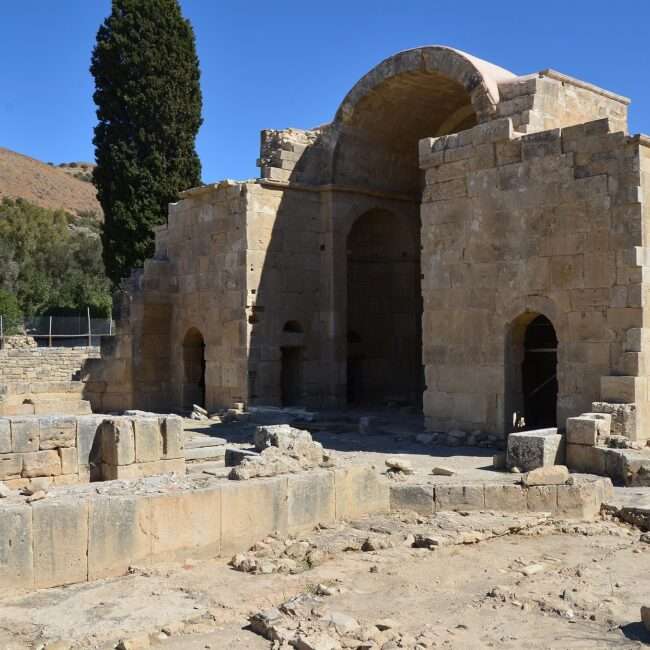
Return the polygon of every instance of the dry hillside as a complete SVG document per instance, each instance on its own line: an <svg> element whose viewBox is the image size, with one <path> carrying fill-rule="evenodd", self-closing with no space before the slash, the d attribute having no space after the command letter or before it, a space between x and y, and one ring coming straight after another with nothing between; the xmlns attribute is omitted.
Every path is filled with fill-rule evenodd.
<svg viewBox="0 0 650 650"><path fill-rule="evenodd" d="M96 213L101 219L102 211L96 197L96 191L91 183L78 179L67 169L51 166L37 160L0 147L0 197L21 198L43 207L52 209L61 208L75 215L91 211Z"/></svg>

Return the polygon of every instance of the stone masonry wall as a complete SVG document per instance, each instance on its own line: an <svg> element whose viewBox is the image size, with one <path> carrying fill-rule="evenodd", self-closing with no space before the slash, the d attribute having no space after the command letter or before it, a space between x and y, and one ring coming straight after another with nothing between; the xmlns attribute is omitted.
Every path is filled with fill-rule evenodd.
<svg viewBox="0 0 650 650"><path fill-rule="evenodd" d="M423 349L427 388L424 397L424 411L431 428L445 430L454 427L505 431L510 417L508 372L507 352L513 324L525 312L541 313L551 320L558 336L558 422L585 411L601 397L601 378L606 376L617 395L602 395L605 401L636 401L643 411L648 397L641 389L624 392L623 387L645 381L641 352L627 353L628 332L643 327L642 282L644 268L639 256L643 242L639 166L639 144L613 129L608 119L521 136L513 132L511 119L501 119L454 135L421 141L421 167L427 171L422 207Z"/></svg>
<svg viewBox="0 0 650 650"><path fill-rule="evenodd" d="M75 380L86 360L99 357L99 347L79 346L81 347L34 347L22 349L0 349L0 384L10 383L63 382Z"/></svg>
<svg viewBox="0 0 650 650"><path fill-rule="evenodd" d="M0 417L0 479L7 487L15 489L28 486L36 479L42 484L66 485L91 481L134 478L175 472L185 474L182 419L176 416L144 417L108 417L104 415L83 416L22 416Z"/></svg>
<svg viewBox="0 0 650 650"><path fill-rule="evenodd" d="M521 77L499 84L500 101L497 107L496 118L511 117L514 129L524 133L528 133L581 124L603 118L609 118L612 130L627 132L627 118L629 99L617 95L551 70Z"/></svg>

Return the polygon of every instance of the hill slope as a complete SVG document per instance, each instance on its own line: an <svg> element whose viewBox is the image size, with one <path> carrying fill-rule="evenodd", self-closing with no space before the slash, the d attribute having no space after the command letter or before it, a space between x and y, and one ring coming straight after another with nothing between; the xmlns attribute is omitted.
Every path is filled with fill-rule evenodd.
<svg viewBox="0 0 650 650"><path fill-rule="evenodd" d="M95 212L101 220L102 210L97 200L95 187L90 183L79 179L69 172L4 148L0 147L0 197L21 198L44 208L55 209L61 208L77 216L85 212Z"/></svg>

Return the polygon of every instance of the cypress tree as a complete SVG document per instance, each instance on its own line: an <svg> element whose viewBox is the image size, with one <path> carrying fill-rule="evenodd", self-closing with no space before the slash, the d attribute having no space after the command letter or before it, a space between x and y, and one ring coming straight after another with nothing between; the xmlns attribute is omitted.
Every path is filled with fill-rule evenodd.
<svg viewBox="0 0 650 650"><path fill-rule="evenodd" d="M92 175L105 216L102 236L104 261L108 275L115 285L153 253L153 227L165 222L168 203L177 201L179 191L200 185L200 163L195 147L195 138L201 124L201 105L200 74L193 30L188 20L184 19L177 0L113 0L111 14L99 28L90 70L94 77L96 89L93 97L97 107L98 122L94 134L97 165Z"/></svg>

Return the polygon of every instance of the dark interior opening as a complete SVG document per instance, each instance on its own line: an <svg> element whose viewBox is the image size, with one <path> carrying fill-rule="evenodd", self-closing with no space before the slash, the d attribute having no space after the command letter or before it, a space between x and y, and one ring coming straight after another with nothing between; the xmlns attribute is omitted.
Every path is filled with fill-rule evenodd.
<svg viewBox="0 0 650 650"><path fill-rule="evenodd" d="M524 358L522 364L522 383L524 403L525 429L531 429L557 426L557 395L558 391L557 372L557 337L552 323L544 315L539 315L529 323L526 329L524 339Z"/></svg>
<svg viewBox="0 0 650 650"><path fill-rule="evenodd" d="M281 396L282 406L299 406L303 391L302 387L303 379L303 347L293 346L291 347L281 347Z"/></svg>
<svg viewBox="0 0 650 650"><path fill-rule="evenodd" d="M191 328L187 333L184 339L183 344L184 377L183 386L183 408L191 410L193 403L205 408L206 403L205 394L205 370L206 366L205 357L205 343L202 334L195 328Z"/></svg>

